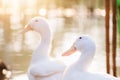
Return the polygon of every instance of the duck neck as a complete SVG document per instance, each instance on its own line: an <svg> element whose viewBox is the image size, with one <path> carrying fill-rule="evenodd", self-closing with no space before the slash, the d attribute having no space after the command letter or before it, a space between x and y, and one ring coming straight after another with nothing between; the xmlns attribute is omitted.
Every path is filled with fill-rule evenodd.
<svg viewBox="0 0 120 80"><path fill-rule="evenodd" d="M32 59L33 63L35 61L38 61L42 59L48 59L49 55L50 48L51 44L50 45L51 41L51 32L49 31L47 31L43 33L39 33L41 34L41 41L39 45L35 51L34 50L32 57L33 55Z"/></svg>
<svg viewBox="0 0 120 80"><path fill-rule="evenodd" d="M82 71L86 71L91 63L93 59L95 52L96 51L84 50L82 51L81 52L81 57L80 55L79 59L75 64L77 65L77 69Z"/></svg>

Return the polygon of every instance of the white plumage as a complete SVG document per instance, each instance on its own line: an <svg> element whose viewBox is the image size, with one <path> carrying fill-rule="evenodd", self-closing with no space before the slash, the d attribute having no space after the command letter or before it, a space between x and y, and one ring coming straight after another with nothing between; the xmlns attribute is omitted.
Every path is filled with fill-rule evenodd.
<svg viewBox="0 0 120 80"><path fill-rule="evenodd" d="M33 51L31 62L28 70L28 74L29 80L61 80L62 75L65 68L65 65L59 61L55 60L51 60L49 57L49 51L51 44L51 31L48 24L45 19L44 19L40 17L35 17L33 18L32 18L26 26L24 30L24 33L30 30L36 31L36 32L40 33L41 37L41 41L40 44L34 52Z"/></svg>
<svg viewBox="0 0 120 80"><path fill-rule="evenodd" d="M69 50L63 54L63 56L67 56L72 54L73 53L78 50L79 51L81 52L81 55L77 61L73 64L67 68L65 72L62 80L119 80L119 79L110 75L106 74L91 73L86 70L90 67L89 66L91 63L95 54L96 47L94 41L93 43L92 39L87 36L83 35L85 36L82 36L78 38L70 49L71 50ZM97 66L99 66L98 64Z"/></svg>

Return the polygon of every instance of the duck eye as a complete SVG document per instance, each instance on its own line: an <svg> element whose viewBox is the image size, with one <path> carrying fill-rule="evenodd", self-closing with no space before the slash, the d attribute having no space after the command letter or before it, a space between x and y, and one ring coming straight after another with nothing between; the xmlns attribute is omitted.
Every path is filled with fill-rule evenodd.
<svg viewBox="0 0 120 80"><path fill-rule="evenodd" d="M82 39L82 37L79 37L79 39Z"/></svg>
<svg viewBox="0 0 120 80"><path fill-rule="evenodd" d="M36 22L38 22L37 18L35 21Z"/></svg>

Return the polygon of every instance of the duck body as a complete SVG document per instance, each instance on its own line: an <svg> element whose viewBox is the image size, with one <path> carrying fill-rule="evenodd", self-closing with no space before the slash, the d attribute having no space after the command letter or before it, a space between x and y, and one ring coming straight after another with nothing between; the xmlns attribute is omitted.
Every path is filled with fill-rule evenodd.
<svg viewBox="0 0 120 80"><path fill-rule="evenodd" d="M76 51L80 51L81 53L81 54L77 61L71 65L65 70L64 75L62 80L119 80L119 79L110 75L106 74L93 73L89 72L88 72L87 68L88 69L90 65L93 60L95 54L96 46L93 40L89 37L85 35L81 36L75 41L75 42L72 47L73 48L71 48L62 55L64 56L68 56L75 52Z"/></svg>
<svg viewBox="0 0 120 80"><path fill-rule="evenodd" d="M106 74L92 73L86 71L82 71L80 72L79 70L75 70L75 68L71 69L73 68L69 68L67 72L66 72L64 77L63 80L120 80L110 75Z"/></svg>
<svg viewBox="0 0 120 80"><path fill-rule="evenodd" d="M28 69L28 74L29 80L61 80L62 75L65 68L65 65L58 60L51 60L49 56L51 44L51 31L47 22L43 18L39 17L34 17L36 18L31 19L27 25L26 26L24 30L24 32L28 32L26 31L31 30L38 32L41 36L41 41L39 45L35 51L33 52L31 61L30 65Z"/></svg>
<svg viewBox="0 0 120 80"><path fill-rule="evenodd" d="M60 63L58 62L59 63L55 62L52 62L51 60L51 62L48 60L44 60L44 62L40 62L36 63L33 65L33 64L29 66L28 73L29 80L60 80L61 76L62 78L63 72L65 68L66 67L62 66L60 66L64 64L62 64L60 65ZM59 65L55 65L58 64L59 64Z"/></svg>

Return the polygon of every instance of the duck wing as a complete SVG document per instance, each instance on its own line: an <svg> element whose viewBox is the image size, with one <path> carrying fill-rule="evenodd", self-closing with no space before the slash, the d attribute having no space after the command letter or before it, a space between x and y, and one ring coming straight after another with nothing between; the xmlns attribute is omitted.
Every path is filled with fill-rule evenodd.
<svg viewBox="0 0 120 80"><path fill-rule="evenodd" d="M46 62L42 62L38 64L31 66L31 68L29 70L30 74L34 75L36 77L46 77L51 76L56 74L61 73L63 72L66 66L64 64L57 61L44 61Z"/></svg>

